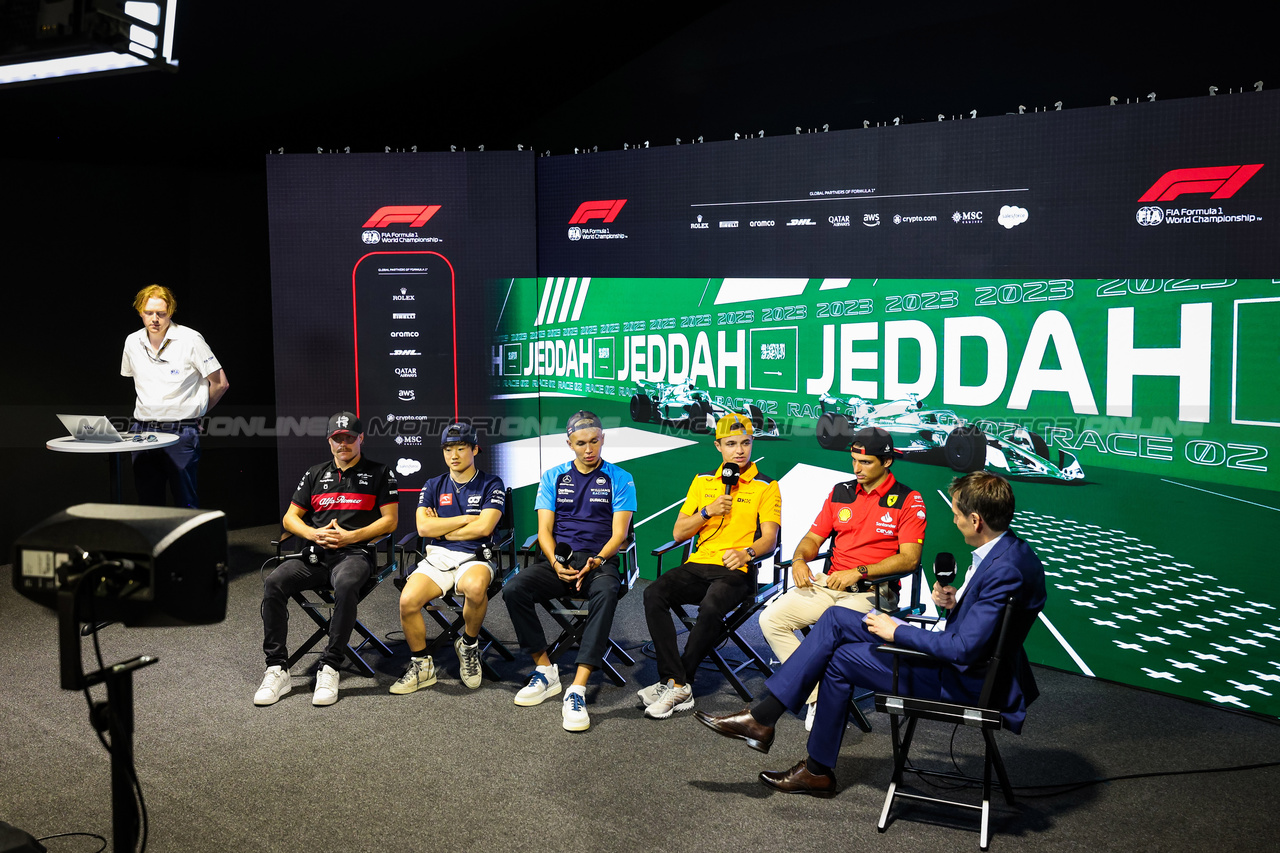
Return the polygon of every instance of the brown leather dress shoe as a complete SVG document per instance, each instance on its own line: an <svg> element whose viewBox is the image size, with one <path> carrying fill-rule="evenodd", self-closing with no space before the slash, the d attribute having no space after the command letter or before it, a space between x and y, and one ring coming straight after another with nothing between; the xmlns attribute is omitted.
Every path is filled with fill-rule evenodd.
<svg viewBox="0 0 1280 853"><path fill-rule="evenodd" d="M833 797L837 792L837 783L833 775L815 775L809 771L803 759L798 764L786 771L764 771L759 774L759 779L766 785L776 790L786 793L800 793L825 798Z"/></svg>
<svg viewBox="0 0 1280 853"><path fill-rule="evenodd" d="M695 713L695 717L703 724L725 737L743 740L752 748L763 753L768 753L774 739L774 727L763 725L751 716L748 708L734 714L716 717L700 711Z"/></svg>

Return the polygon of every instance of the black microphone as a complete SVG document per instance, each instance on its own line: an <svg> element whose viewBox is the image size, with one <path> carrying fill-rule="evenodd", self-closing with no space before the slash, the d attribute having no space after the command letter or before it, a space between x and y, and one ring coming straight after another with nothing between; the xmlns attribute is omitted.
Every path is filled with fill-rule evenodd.
<svg viewBox="0 0 1280 853"><path fill-rule="evenodd" d="M572 569L581 569L589 558L575 553L569 544L562 542L558 542L554 549L554 555L559 562Z"/></svg>
<svg viewBox="0 0 1280 853"><path fill-rule="evenodd" d="M731 462L725 462L722 467L721 474L721 478L725 488L725 495L729 494L733 486L738 482L740 474L739 466L735 463Z"/></svg>
<svg viewBox="0 0 1280 853"><path fill-rule="evenodd" d="M570 566L570 561L573 556L573 550L567 543L559 542L555 545L554 551L554 555L557 561L566 566Z"/></svg>
<svg viewBox="0 0 1280 853"><path fill-rule="evenodd" d="M939 585L944 587L953 585L957 574L956 560L954 554L947 552L940 552L936 555L933 567L935 578Z"/></svg>

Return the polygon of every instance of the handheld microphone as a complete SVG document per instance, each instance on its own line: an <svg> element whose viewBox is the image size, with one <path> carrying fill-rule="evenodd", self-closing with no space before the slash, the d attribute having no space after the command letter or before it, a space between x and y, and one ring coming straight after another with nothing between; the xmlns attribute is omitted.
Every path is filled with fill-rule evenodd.
<svg viewBox="0 0 1280 853"><path fill-rule="evenodd" d="M570 562L573 556L573 550L567 543L559 542L555 545L554 551L554 555L557 561L566 566L570 566Z"/></svg>
<svg viewBox="0 0 1280 853"><path fill-rule="evenodd" d="M589 555L584 556L577 554L567 543L559 542L555 545L554 554L557 560L564 565L570 568L577 570L586 565L586 560L589 559Z"/></svg>
<svg viewBox="0 0 1280 853"><path fill-rule="evenodd" d="M940 552L936 555L933 567L935 578L939 585L944 587L953 585L957 574L956 560L954 554L947 552Z"/></svg>
<svg viewBox="0 0 1280 853"><path fill-rule="evenodd" d="M738 482L740 474L739 466L735 463L731 462L725 462L722 467L721 472L721 478L724 485L726 495L730 493L732 487Z"/></svg>

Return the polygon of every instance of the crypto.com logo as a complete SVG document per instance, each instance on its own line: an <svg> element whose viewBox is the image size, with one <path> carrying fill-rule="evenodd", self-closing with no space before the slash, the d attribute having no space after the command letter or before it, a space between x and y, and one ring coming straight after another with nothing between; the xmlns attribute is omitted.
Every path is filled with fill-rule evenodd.
<svg viewBox="0 0 1280 853"><path fill-rule="evenodd" d="M1211 193L1211 199L1224 199L1232 196L1262 168L1264 164L1177 169L1164 173L1139 199L1139 204L1155 201L1172 201L1182 194Z"/></svg>
<svg viewBox="0 0 1280 853"><path fill-rule="evenodd" d="M627 201L625 198L616 200L604 200L583 202L569 221L569 225L581 225L592 219L602 219L604 223L612 223Z"/></svg>
<svg viewBox="0 0 1280 853"><path fill-rule="evenodd" d="M378 209L362 227L367 228L383 228L393 224L406 224L414 228L420 227L430 220L434 214L440 210L441 205L407 206L385 206Z"/></svg>

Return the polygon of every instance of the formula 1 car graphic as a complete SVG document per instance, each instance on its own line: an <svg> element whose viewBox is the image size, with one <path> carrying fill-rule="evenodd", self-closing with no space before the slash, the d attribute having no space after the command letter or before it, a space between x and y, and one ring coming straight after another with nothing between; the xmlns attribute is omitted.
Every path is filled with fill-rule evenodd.
<svg viewBox="0 0 1280 853"><path fill-rule="evenodd" d="M1015 424L983 421L979 424L967 422L951 410L926 408L918 395L910 394L900 399L872 404L858 396L842 399L823 393L819 398L823 414L818 418L816 432L818 443L826 449L847 450L853 434L864 425L881 427L893 435L895 447L907 459L934 464L945 464L960 472L971 472L985 468L1014 477L1040 478L1065 482L1081 481L1085 476L1076 456L1068 451L1051 449L1041 436Z"/></svg>
<svg viewBox="0 0 1280 853"><path fill-rule="evenodd" d="M775 419L765 416L758 406L748 404L740 408L730 408L712 400L710 396L691 382L673 384L635 380L639 390L631 397L630 414L633 421L643 423L656 423L688 429L698 433L710 433L714 431L716 422L726 414L735 413L744 415L750 419L757 437L777 437L779 433Z"/></svg>

